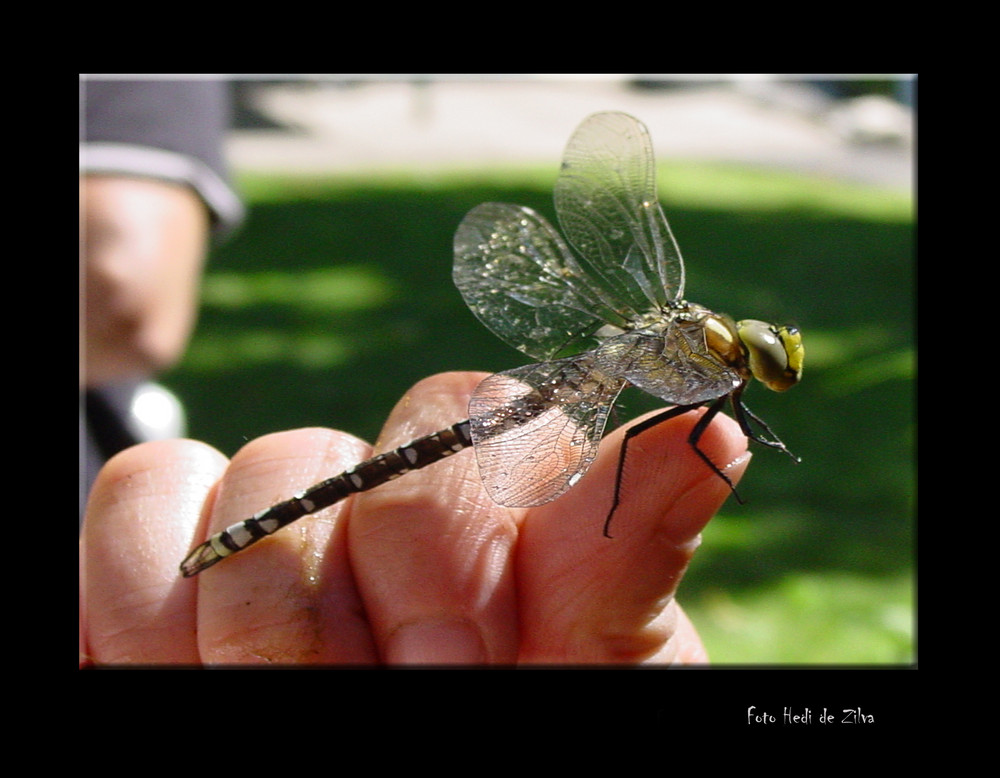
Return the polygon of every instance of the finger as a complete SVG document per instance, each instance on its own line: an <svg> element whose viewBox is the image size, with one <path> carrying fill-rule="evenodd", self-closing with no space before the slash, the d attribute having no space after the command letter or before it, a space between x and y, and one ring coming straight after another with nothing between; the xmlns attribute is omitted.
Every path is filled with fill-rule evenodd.
<svg viewBox="0 0 1000 778"><path fill-rule="evenodd" d="M671 600L677 611L677 625L666 645L670 653L662 657L654 657L652 662L663 664L705 664L709 662L709 656L692 622L676 600Z"/></svg>
<svg viewBox="0 0 1000 778"><path fill-rule="evenodd" d="M621 500L613 519L611 540L603 536L603 526L612 501L623 430L616 430L602 445L597 461L580 483L557 501L533 510L522 526L517 569L522 615L522 662L637 662L658 655L676 633L676 617L663 616L698 544L701 529L730 494L730 487L693 452L687 437L703 411L695 411L659 424L631 440L623 478ZM703 434L698 446L737 483L747 463L746 440L733 420L720 414Z"/></svg>
<svg viewBox="0 0 1000 778"><path fill-rule="evenodd" d="M647 630L658 632L664 636L658 649L641 662L646 665L680 665L705 664L709 662L708 654L694 626L676 599L671 598L667 604L653 620Z"/></svg>
<svg viewBox="0 0 1000 778"><path fill-rule="evenodd" d="M226 463L225 457L210 447L193 441L173 440L146 443L126 450L108 462L97 477L89 499L81 541L81 645L89 660L98 664L127 663L195 663L199 659L196 641L196 587L179 577L177 565L197 535L207 500Z"/></svg>
<svg viewBox="0 0 1000 778"><path fill-rule="evenodd" d="M348 561L343 520L349 503L349 499L300 519L198 575L199 593L199 649L206 664L268 663L338 663L373 662L374 656L371 639ZM303 429L269 435L251 442L237 453L221 482L207 533L214 533L253 516L260 511L350 467L369 455L367 445L347 434L323 429Z"/></svg>
<svg viewBox="0 0 1000 778"><path fill-rule="evenodd" d="M352 560L384 662L393 663L510 663L516 658L517 635L515 598L510 559L517 532L511 512L493 503L484 492L473 453L469 449L356 497L350 524ZM387 450L466 418L470 393L486 374L448 373L419 382L396 406L383 430L378 449Z"/></svg>

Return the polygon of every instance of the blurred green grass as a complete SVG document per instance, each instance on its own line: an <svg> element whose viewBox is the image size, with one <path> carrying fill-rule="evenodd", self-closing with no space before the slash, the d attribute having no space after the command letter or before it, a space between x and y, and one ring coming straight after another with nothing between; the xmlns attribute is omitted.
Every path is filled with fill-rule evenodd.
<svg viewBox="0 0 1000 778"><path fill-rule="evenodd" d="M687 263L687 299L739 317L798 323L805 335L806 365L803 384L782 396L756 386L746 400L803 460L799 465L760 446L740 490L748 504L727 503L708 529L679 595L705 640L714 662L904 664L914 661L915 368L913 211L910 194L797 175L717 165L672 163L661 167L661 201ZM552 218L553 168L508 171L307 178L248 177L240 181L250 207L248 223L235 238L214 250L205 279L201 317L187 357L164 381L182 396L189 414L190 434L231 455L245 442L270 431L313 425L341 428L372 441L396 400L419 378L446 370L502 370L526 361L477 323L450 282L452 235L465 212L482 201L497 200L528 205ZM658 405L634 390L622 396L620 421Z"/></svg>

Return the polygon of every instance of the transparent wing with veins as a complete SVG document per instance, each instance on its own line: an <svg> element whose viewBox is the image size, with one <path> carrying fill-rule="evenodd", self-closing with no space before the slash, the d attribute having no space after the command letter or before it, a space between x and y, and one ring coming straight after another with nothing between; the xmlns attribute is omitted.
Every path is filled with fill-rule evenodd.
<svg viewBox="0 0 1000 778"><path fill-rule="evenodd" d="M626 381L605 376L595 371L590 357L578 357L525 366L490 376L478 386L470 402L471 433L482 480L492 498L500 504L513 507L540 505L556 498L576 483L589 468L596 455L610 409Z"/></svg>
<svg viewBox="0 0 1000 778"><path fill-rule="evenodd" d="M469 212L456 230L453 280L467 304L480 321L504 341L535 359L550 359L566 347L582 341L607 322L623 328L629 321L615 310L619 305L591 282L554 228L540 215L526 207L500 203L483 203Z"/></svg>
<svg viewBox="0 0 1000 778"><path fill-rule="evenodd" d="M650 136L642 123L627 114L609 112L592 115L580 125L568 143L555 189L555 206L561 228L594 279L611 292L614 297L638 314L663 307L682 298L684 290L684 267L680 252L658 202L655 163Z"/></svg>
<svg viewBox="0 0 1000 778"><path fill-rule="evenodd" d="M584 121L569 141L555 189L555 204L561 227L579 256L575 257L560 234L540 215L527 207L498 203L484 203L467 214L456 233L453 281L476 316L502 339L535 359L551 359L567 347L597 345L585 340L606 323L625 331L651 312L666 308L683 295L684 271L682 258L657 200L654 159L648 132L638 120L621 113L597 113Z"/></svg>

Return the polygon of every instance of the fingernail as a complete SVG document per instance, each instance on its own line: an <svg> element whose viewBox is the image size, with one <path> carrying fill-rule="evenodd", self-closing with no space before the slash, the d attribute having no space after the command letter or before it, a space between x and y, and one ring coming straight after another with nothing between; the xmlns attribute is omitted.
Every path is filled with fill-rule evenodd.
<svg viewBox="0 0 1000 778"><path fill-rule="evenodd" d="M391 664L482 664L486 658L485 650L480 632L465 620L437 620L407 623L401 626L389 637L384 659Z"/></svg>

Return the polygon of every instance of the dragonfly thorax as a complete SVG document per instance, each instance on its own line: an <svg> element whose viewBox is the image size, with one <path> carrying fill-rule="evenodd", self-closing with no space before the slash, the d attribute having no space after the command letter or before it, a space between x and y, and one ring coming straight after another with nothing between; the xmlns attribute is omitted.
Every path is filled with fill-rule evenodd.
<svg viewBox="0 0 1000 778"><path fill-rule="evenodd" d="M747 354L736 323L729 315L716 313L701 305L682 301L673 307L665 310L644 329L648 332L665 333L676 328L682 332L692 352L714 357L723 364L736 370L748 380L752 374L747 368Z"/></svg>
<svg viewBox="0 0 1000 778"><path fill-rule="evenodd" d="M640 315L629 316L627 325L619 325L606 323L594 332L594 337L601 340L619 336L627 332L637 331L652 334L663 334L678 317L691 318L700 318L700 311L708 312L700 306L690 304L685 301L680 301L669 306L658 307Z"/></svg>
<svg viewBox="0 0 1000 778"><path fill-rule="evenodd" d="M744 366L745 358L735 322L727 315L714 313L701 306L691 304L682 319L690 321L702 330L706 349L723 363L736 369L741 373L746 374Z"/></svg>

